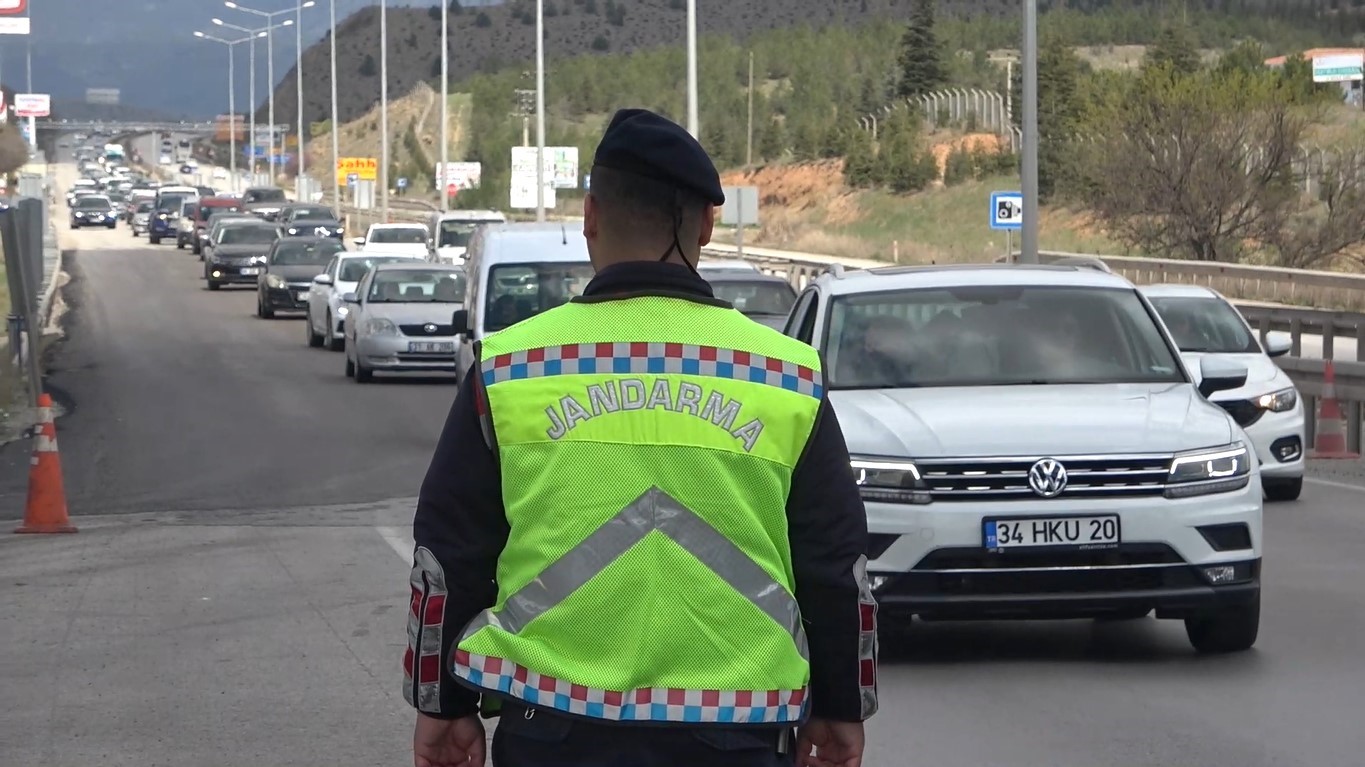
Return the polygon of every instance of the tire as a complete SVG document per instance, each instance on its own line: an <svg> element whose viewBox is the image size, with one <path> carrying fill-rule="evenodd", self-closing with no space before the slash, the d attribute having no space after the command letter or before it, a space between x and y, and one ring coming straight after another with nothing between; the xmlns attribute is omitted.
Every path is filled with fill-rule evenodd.
<svg viewBox="0 0 1365 767"><path fill-rule="evenodd" d="M149 232L148 236L149 238L149 243L153 245L159 245L161 238L158 236Z"/></svg>
<svg viewBox="0 0 1365 767"><path fill-rule="evenodd" d="M332 352L341 352L345 350L345 343L344 338L338 339L334 337L330 337L334 326L332 317L329 312L327 316L327 333L323 338L329 338L328 347Z"/></svg>
<svg viewBox="0 0 1365 767"><path fill-rule="evenodd" d="M218 291L222 285L220 283L215 281L210 280L206 282L208 290L213 291Z"/></svg>
<svg viewBox="0 0 1365 767"><path fill-rule="evenodd" d="M1268 500L1275 502L1287 502L1297 500L1301 495L1303 483L1303 477L1285 479L1275 478L1263 478L1262 482L1264 494Z"/></svg>
<svg viewBox="0 0 1365 767"><path fill-rule="evenodd" d="M311 348L321 348L324 343L324 337L314 332L311 322L311 313L305 314L305 321L304 325L307 341L307 345Z"/></svg>
<svg viewBox="0 0 1365 767"><path fill-rule="evenodd" d="M374 379L373 372L363 366L358 359L353 363L347 363L352 365L354 369L354 378L355 382L360 384L372 382Z"/></svg>
<svg viewBox="0 0 1365 767"><path fill-rule="evenodd" d="M177 237L177 249L182 250L185 248L185 244L183 240Z"/></svg>
<svg viewBox="0 0 1365 767"><path fill-rule="evenodd" d="M1206 616L1186 619L1185 624L1188 639L1197 652L1204 654L1224 654L1248 650L1255 644L1259 630L1260 600L1259 595L1249 604L1226 608Z"/></svg>
<svg viewBox="0 0 1365 767"><path fill-rule="evenodd" d="M257 317L263 319L274 319L275 313L273 309L266 307L262 299L258 298Z"/></svg>
<svg viewBox="0 0 1365 767"><path fill-rule="evenodd" d="M348 356L345 361L345 376L348 378L354 378L355 374L355 366Z"/></svg>
<svg viewBox="0 0 1365 767"><path fill-rule="evenodd" d="M116 224L112 223L107 225L107 229L112 230L116 229Z"/></svg>

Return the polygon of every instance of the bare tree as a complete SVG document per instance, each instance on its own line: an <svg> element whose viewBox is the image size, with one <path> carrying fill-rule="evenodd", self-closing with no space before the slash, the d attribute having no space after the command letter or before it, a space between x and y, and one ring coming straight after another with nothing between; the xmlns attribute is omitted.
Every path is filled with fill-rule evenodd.
<svg viewBox="0 0 1365 767"><path fill-rule="evenodd" d="M1365 241L1365 146L1355 145L1335 149L1325 161L1316 199L1306 200L1292 215L1280 233L1267 244L1273 245L1279 265L1295 268L1320 267L1342 257L1358 266L1365 266L1365 258L1356 247Z"/></svg>
<svg viewBox="0 0 1365 767"><path fill-rule="evenodd" d="M11 174L23 167L28 161L30 157L29 147L17 127L11 123L0 123L0 174Z"/></svg>
<svg viewBox="0 0 1365 767"><path fill-rule="evenodd" d="M1183 75L1159 66L1143 74L1126 101L1117 108L1108 130L1109 139L1091 162L1094 211L1118 240L1146 252L1209 261L1234 261L1245 248L1278 242L1302 202L1292 163L1308 122L1279 92L1272 81L1258 73L1200 73Z"/></svg>

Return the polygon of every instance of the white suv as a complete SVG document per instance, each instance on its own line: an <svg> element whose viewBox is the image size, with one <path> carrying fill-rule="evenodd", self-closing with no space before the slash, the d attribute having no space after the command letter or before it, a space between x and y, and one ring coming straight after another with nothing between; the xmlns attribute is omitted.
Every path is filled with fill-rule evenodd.
<svg viewBox="0 0 1365 767"><path fill-rule="evenodd" d="M1190 642L1201 652L1238 652L1255 644L1259 622L1263 498L1256 458L1243 431L1226 411L1206 400L1211 392L1243 386L1247 369L1217 357L1204 358L1197 386L1151 305L1123 278L1085 267L896 267L824 274L806 289L792 311L785 333L815 346L824 357L827 388L847 440L869 518L871 584L890 626L912 614L931 619L1020 618L1169 618L1184 619Z"/></svg>
<svg viewBox="0 0 1365 767"><path fill-rule="evenodd" d="M1193 285L1153 285L1140 288L1162 317L1193 373L1204 357L1215 355L1248 367L1247 383L1239 389L1220 392L1212 401L1230 412L1247 434L1261 462L1260 476L1266 497L1273 501L1293 501L1301 495L1304 473L1305 408L1293 381L1272 359L1287 354L1293 346L1289 333L1267 332L1264 348L1243 316L1223 296L1209 288Z"/></svg>

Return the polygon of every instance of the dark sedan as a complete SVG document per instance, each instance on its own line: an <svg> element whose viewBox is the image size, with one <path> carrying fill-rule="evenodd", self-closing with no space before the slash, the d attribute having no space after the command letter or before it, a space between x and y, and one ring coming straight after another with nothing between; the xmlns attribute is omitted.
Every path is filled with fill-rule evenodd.
<svg viewBox="0 0 1365 767"><path fill-rule="evenodd" d="M205 258L204 277L209 290L218 290L223 284L256 284L260 274L264 271L266 258L278 236L276 228L270 224L258 221L229 221L221 226L214 239L204 245Z"/></svg>
<svg viewBox="0 0 1365 767"><path fill-rule="evenodd" d="M729 302L739 311L759 323L781 330L796 299L796 292L784 278L755 272L711 272L702 268L701 274L711 284L716 298Z"/></svg>
<svg viewBox="0 0 1365 767"><path fill-rule="evenodd" d="M92 195L77 198L71 207L70 222L71 229L77 229L87 226L101 226L111 229L116 227L117 216L108 197Z"/></svg>
<svg viewBox="0 0 1365 767"><path fill-rule="evenodd" d="M276 240L267 257L264 269L258 280L258 299L257 316L263 319L272 319L276 312L307 312L308 298L315 277L324 272L326 266L335 255L345 250L343 242L329 237L289 237Z"/></svg>
<svg viewBox="0 0 1365 767"><path fill-rule="evenodd" d="M310 204L291 204L282 209L277 217L282 237L332 237L341 240L344 236L344 226L332 209L326 206Z"/></svg>

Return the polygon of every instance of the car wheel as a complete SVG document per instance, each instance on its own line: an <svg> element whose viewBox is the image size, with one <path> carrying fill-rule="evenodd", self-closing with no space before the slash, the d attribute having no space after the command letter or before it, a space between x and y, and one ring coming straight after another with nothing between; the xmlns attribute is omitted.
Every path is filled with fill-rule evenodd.
<svg viewBox="0 0 1365 767"><path fill-rule="evenodd" d="M347 355L345 362L345 374L347 378L353 378L355 375L355 365Z"/></svg>
<svg viewBox="0 0 1365 767"><path fill-rule="evenodd" d="M1246 651L1255 644L1259 630L1260 600L1259 595L1249 604L1226 608L1204 616L1186 619L1185 623L1188 640L1199 653L1218 654Z"/></svg>
<svg viewBox="0 0 1365 767"><path fill-rule="evenodd" d="M184 240L177 238L177 249L183 250L185 246Z"/></svg>
<svg viewBox="0 0 1365 767"><path fill-rule="evenodd" d="M334 352L340 352L345 350L345 343L344 338L340 339L333 337L329 340L328 348ZM334 324L332 317L329 312L327 319L327 336L331 335Z"/></svg>
<svg viewBox="0 0 1365 767"><path fill-rule="evenodd" d="M107 229L113 230L116 228L116 224L112 223L111 223L107 225Z"/></svg>
<svg viewBox="0 0 1365 767"><path fill-rule="evenodd" d="M354 380L358 383L367 383L373 381L373 372L363 366L357 358L353 364L354 370Z"/></svg>
<svg viewBox="0 0 1365 767"><path fill-rule="evenodd" d="M267 307L262 299L258 297L257 317L263 319L273 319L275 316L275 312L271 309Z"/></svg>
<svg viewBox="0 0 1365 767"><path fill-rule="evenodd" d="M307 341L307 345L311 348L319 348L323 346L324 338L323 336L315 332L312 323L311 312L305 315L305 321L304 325Z"/></svg>
<svg viewBox="0 0 1365 767"><path fill-rule="evenodd" d="M1277 502L1284 502L1297 500L1301 494L1303 483L1303 477L1285 479L1275 478L1262 478L1263 489L1266 499Z"/></svg>
<svg viewBox="0 0 1365 767"><path fill-rule="evenodd" d="M155 245L160 245L160 238L154 234L149 234L149 240L150 244Z"/></svg>
<svg viewBox="0 0 1365 767"><path fill-rule="evenodd" d="M220 283L215 281L210 280L206 282L208 290L213 291L218 291L220 288Z"/></svg>

